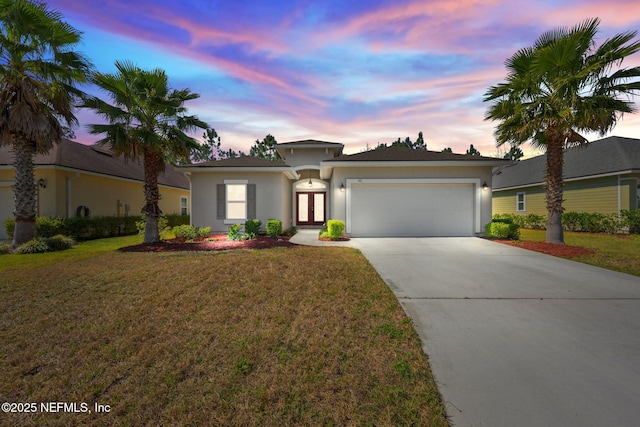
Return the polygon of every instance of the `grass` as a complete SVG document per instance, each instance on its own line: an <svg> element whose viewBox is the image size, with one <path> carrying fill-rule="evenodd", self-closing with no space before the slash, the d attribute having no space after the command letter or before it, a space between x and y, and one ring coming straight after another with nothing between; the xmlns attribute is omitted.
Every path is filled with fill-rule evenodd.
<svg viewBox="0 0 640 427"><path fill-rule="evenodd" d="M179 425L272 426L305 425L447 426L445 412L418 337L391 291L359 252L351 248L306 247L253 251L243 250L209 253L118 253L113 248L130 242L127 237L84 243L69 252L38 255L0 255L0 341L0 401L5 402L85 402L91 410L96 403L110 406L110 413L66 413L0 414L2 425Z"/></svg>
<svg viewBox="0 0 640 427"><path fill-rule="evenodd" d="M581 262L593 265L638 276L640 276L640 237L636 235L615 235L569 232L565 232L565 243L568 245L584 247L595 250L596 254L586 255L571 259ZM527 241L545 241L545 230L537 230L521 229L521 235L520 240Z"/></svg>

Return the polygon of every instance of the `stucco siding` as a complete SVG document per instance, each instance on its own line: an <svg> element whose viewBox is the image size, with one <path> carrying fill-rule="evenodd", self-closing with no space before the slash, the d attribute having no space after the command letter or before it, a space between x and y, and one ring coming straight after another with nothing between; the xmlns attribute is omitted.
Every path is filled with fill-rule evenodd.
<svg viewBox="0 0 640 427"><path fill-rule="evenodd" d="M266 220L272 218L282 220L285 227L285 221L290 221L290 214L287 209L283 209L286 196L282 188L285 183L282 172L214 172L204 171L191 173L192 204L193 208L191 220L193 225L204 227L209 225L214 232L226 233L230 224L225 224L225 220L217 218L217 184L224 184L224 180L246 180L248 184L256 184L256 216L262 223L262 230L266 224Z"/></svg>
<svg viewBox="0 0 640 427"><path fill-rule="evenodd" d="M286 163L294 168L298 168L300 166L307 166L312 165L318 168L321 161L333 158L334 154L332 150L303 148L294 148L286 148Z"/></svg>

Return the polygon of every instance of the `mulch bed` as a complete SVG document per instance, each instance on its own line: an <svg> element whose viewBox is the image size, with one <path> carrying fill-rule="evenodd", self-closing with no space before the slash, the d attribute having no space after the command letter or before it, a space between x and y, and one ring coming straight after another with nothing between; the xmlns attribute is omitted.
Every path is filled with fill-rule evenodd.
<svg viewBox="0 0 640 427"><path fill-rule="evenodd" d="M209 236L209 241L204 239L192 242L185 242L184 239L175 239L148 244L141 244L120 248L119 251L126 252L169 252L192 251L220 251L236 249L267 249L277 247L294 247L298 245L289 242L290 236L280 236L276 239L270 237L265 235L260 235L255 239L240 241L234 241L228 240L226 234Z"/></svg>
<svg viewBox="0 0 640 427"><path fill-rule="evenodd" d="M526 241L516 242L509 240L492 240L496 242L539 252L558 257L567 258L573 258L589 254L595 254L597 251L581 247L565 245L560 245L543 242L538 242Z"/></svg>

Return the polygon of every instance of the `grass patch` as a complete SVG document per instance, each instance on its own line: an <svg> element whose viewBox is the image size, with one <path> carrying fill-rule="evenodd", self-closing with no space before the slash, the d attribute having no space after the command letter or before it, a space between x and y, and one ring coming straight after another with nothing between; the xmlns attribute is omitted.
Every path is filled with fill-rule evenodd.
<svg viewBox="0 0 640 427"><path fill-rule="evenodd" d="M640 238L636 235L618 235L583 233L572 232L564 232L566 245L578 246L595 250L596 254L586 255L571 259L581 262L605 268L630 274L640 276ZM521 229L521 233L520 240L527 241L545 241L545 230L537 230Z"/></svg>
<svg viewBox="0 0 640 427"><path fill-rule="evenodd" d="M13 425L340 425L447 426L444 410L418 336L392 293L359 251L347 248L307 247L253 251L166 253L115 253L112 240L83 243L71 251L28 256L1 255L0 259L13 267L3 270L0 288L0 397L9 402L40 402L57 401L110 405L111 413L1 414L5 423ZM28 267L18 261L6 262L4 258L29 259ZM121 240L114 246L132 243Z"/></svg>

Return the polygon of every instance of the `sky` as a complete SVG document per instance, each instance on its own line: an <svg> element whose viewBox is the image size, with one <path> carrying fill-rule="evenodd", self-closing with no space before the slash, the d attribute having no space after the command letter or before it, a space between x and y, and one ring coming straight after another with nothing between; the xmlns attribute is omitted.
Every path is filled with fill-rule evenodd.
<svg viewBox="0 0 640 427"><path fill-rule="evenodd" d="M558 27L575 25L588 18L599 17L601 21L598 43L620 32L640 29L640 2L636 0L434 0L132 0L45 0L50 7L60 11L67 22L84 33L80 49L100 72L115 72L115 60L128 60L145 69L162 68L167 72L171 86L176 89L188 88L201 97L186 104L190 112L214 127L221 137L223 148L248 151L254 141L272 133L279 142L313 139L344 143L347 155L409 136L414 141L421 130L429 150L439 151L447 147L463 154L471 144L485 156L498 156L493 132L496 122L483 121L489 104L481 101L488 88L506 80L504 61L522 47L530 46L542 33ZM609 135L640 138L640 113L625 116ZM76 130L77 141L90 144L98 138L86 132L86 125L100 120L87 111L79 111L80 128ZM640 66L640 53L623 62L625 67ZM522 147L528 156L539 154L526 144ZM93 88L84 88L106 100L107 96ZM596 135L586 135L591 141L600 138ZM200 132L192 136L203 140Z"/></svg>

